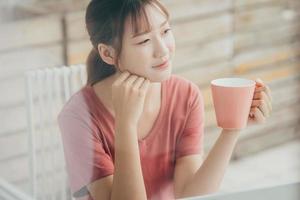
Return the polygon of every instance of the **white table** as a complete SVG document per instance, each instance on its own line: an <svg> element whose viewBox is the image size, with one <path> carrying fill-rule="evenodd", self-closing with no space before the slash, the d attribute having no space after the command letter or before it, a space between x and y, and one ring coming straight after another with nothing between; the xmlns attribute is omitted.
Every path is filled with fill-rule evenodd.
<svg viewBox="0 0 300 200"><path fill-rule="evenodd" d="M283 184L257 188L247 190L243 190L234 192L226 193L220 193L212 195L206 195L199 197L195 197L180 199L183 200L300 200L300 182L294 182L292 183L287 183Z"/></svg>

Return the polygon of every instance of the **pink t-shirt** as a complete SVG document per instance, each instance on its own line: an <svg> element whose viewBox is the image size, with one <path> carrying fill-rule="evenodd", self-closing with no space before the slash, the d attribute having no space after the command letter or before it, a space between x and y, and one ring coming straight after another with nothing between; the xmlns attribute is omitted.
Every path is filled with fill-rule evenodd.
<svg viewBox="0 0 300 200"><path fill-rule="evenodd" d="M158 116L153 125L150 131L146 137L138 141L140 153L142 171L148 199L155 200L161 200L174 199L174 171L177 158L192 154L201 154L203 150L204 108L203 97L197 85L188 80L172 74L170 78L162 82L162 93L161 107ZM114 119L110 112L104 106L90 85L87 85L71 97L58 116L59 125L62 135L64 150L69 181L72 193L76 197L84 196L88 199L92 199L86 188L88 184L98 179L114 174Z"/></svg>

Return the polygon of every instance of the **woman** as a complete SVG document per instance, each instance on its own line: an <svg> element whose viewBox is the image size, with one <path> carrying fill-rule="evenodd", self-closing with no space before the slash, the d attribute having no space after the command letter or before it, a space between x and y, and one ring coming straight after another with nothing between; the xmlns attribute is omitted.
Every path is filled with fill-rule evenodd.
<svg viewBox="0 0 300 200"><path fill-rule="evenodd" d="M71 187L74 197L80 197L98 200L112 199L125 200L161 199L163 200L189 196L201 195L216 192L219 187L239 134L240 130L223 130L204 163L202 163L203 155L204 105L202 94L194 83L175 75L171 75L172 65L172 60L175 50L175 43L169 22L169 14L166 8L157 0L92 0L88 6L86 12L86 25L93 48L87 60L88 80L87 85L74 95L70 99L61 112L58 118L63 140L67 168ZM271 111L270 89L261 82L257 82L257 86L252 105L249 122L259 123L264 121Z"/></svg>

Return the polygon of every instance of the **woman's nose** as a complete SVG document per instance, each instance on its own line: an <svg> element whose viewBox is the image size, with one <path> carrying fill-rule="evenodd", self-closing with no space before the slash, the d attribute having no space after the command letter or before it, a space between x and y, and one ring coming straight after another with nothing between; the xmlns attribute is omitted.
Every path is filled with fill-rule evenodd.
<svg viewBox="0 0 300 200"><path fill-rule="evenodd" d="M163 58L167 56L168 54L168 49L165 43L164 45L164 42L160 41L159 41L156 48L154 52L155 53L155 57L159 58Z"/></svg>

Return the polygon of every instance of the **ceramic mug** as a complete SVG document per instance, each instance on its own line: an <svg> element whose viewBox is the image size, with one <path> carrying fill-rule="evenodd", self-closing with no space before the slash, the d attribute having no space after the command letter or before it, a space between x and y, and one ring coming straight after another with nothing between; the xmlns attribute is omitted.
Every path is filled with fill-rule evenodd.
<svg viewBox="0 0 300 200"><path fill-rule="evenodd" d="M241 78L220 78L211 81L211 88L217 123L218 126L224 129L244 129L247 125L248 119L254 94L256 82L252 80Z"/></svg>

